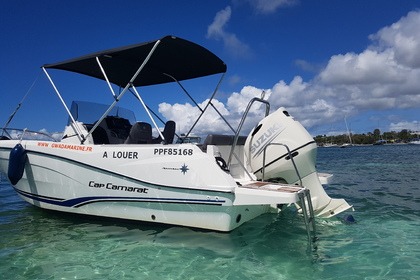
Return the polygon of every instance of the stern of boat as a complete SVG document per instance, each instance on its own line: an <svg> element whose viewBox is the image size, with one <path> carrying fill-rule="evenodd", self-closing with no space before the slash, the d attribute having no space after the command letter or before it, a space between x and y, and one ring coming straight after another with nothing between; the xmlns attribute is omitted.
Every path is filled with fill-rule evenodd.
<svg viewBox="0 0 420 280"><path fill-rule="evenodd" d="M331 217L353 207L343 199L339 199L331 198L325 191L321 182L327 183L331 175L318 174L316 168L317 145L314 140L304 127L297 121L283 108L279 109L266 117L251 131L246 140L244 148L245 155L251 170L259 180L271 182L283 183L302 186L310 190L313 207L316 216L323 217Z"/></svg>

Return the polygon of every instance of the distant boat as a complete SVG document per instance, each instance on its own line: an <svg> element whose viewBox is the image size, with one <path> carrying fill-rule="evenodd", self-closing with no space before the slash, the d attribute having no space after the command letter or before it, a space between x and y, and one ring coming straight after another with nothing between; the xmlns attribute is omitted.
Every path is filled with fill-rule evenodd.
<svg viewBox="0 0 420 280"><path fill-rule="evenodd" d="M325 147L336 147L339 145L332 143L326 143L322 146Z"/></svg>
<svg viewBox="0 0 420 280"><path fill-rule="evenodd" d="M382 145L387 143L387 141L383 139L379 139L381 140L377 140L377 141L372 144L374 145Z"/></svg>
<svg viewBox="0 0 420 280"><path fill-rule="evenodd" d="M333 137L334 136L330 135L330 142L326 142L322 144L322 147L326 147L327 148L332 147L336 147L339 146L335 143L333 143ZM332 126L331 129L332 131Z"/></svg>
<svg viewBox="0 0 420 280"><path fill-rule="evenodd" d="M412 144L415 145L413 144L419 145L420 143L420 138L414 138L416 139L412 139L409 143L408 141L408 144Z"/></svg>
<svg viewBox="0 0 420 280"><path fill-rule="evenodd" d="M349 143L345 143L340 146L340 148L344 148L348 147L353 146L351 135L350 131L347 124L346 117L344 119L345 121L347 132L349 140Z"/></svg>
<svg viewBox="0 0 420 280"><path fill-rule="evenodd" d="M349 147L354 145L351 143L343 143L340 147L340 148L344 148Z"/></svg>

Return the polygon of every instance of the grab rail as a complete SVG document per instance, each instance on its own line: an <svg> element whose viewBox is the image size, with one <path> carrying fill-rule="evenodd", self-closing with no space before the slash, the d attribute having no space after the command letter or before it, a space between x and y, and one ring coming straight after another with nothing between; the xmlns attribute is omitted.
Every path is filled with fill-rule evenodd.
<svg viewBox="0 0 420 280"><path fill-rule="evenodd" d="M301 186L303 186L301 177L299 173L299 172L289 148L286 144L280 143L271 143L267 144L263 151L263 157L262 176L262 181L264 181L265 173L265 167L266 151L269 145L279 145L284 146L287 150L288 155L293 164L294 168L299 179L300 185Z"/></svg>
<svg viewBox="0 0 420 280"><path fill-rule="evenodd" d="M265 116L268 116L270 109L270 103L262 98L255 97L253 98L252 98L248 104L246 109L241 119L240 123L236 132L235 131L234 141L233 141L231 149L228 160L227 165L229 167L231 162L235 147L236 147L239 136L239 134L241 130L248 113L253 103L257 101L265 104L266 105L266 109Z"/></svg>
<svg viewBox="0 0 420 280"><path fill-rule="evenodd" d="M11 140L33 140L48 141L52 141L57 142L58 140L52 136L46 133L39 131L34 131L26 129L14 128L0 128L2 132L0 135L2 137L6 137L10 139Z"/></svg>

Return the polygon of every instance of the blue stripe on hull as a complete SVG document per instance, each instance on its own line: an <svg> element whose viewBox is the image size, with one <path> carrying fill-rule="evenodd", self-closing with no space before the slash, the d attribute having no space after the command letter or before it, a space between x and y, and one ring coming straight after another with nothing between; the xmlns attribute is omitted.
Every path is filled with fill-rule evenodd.
<svg viewBox="0 0 420 280"><path fill-rule="evenodd" d="M192 204L211 205L220 206L227 201L224 200L213 200L191 199L166 198L130 197L122 197L100 196L81 197L77 198L69 199L64 199L45 196L35 194L23 191L16 188L14 189L22 196L41 202L65 207L73 207L77 208L91 203L102 202L140 202L163 203Z"/></svg>

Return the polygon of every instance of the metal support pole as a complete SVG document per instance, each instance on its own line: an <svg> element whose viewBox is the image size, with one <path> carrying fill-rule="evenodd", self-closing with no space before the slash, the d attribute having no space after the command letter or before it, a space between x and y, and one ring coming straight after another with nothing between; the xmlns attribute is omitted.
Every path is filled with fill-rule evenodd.
<svg viewBox="0 0 420 280"><path fill-rule="evenodd" d="M81 140L82 145L83 143L87 137L84 136L79 128L76 124L76 122L68 107L67 106L64 101L56 86L52 80L48 73L44 67L42 67L43 70L53 87L56 93L63 105L69 116L70 117L76 131L77 136L78 135L80 142Z"/></svg>
<svg viewBox="0 0 420 280"><path fill-rule="evenodd" d="M148 108L139 94L136 88L134 87L132 87L136 95L136 96L143 106L145 110L152 122L159 134L163 141L165 139L162 133L156 123L154 119L148 109Z"/></svg>
<svg viewBox="0 0 420 280"><path fill-rule="evenodd" d="M94 130L98 127L100 123L109 113L115 106L123 96L128 90L131 86L132 87L135 80L150 59L155 50L161 41L159 39L154 45L150 52L136 72L127 84L121 93L117 96L116 96L115 100L101 117L95 124L89 132L86 137L86 138L90 135L91 135Z"/></svg>
<svg viewBox="0 0 420 280"><path fill-rule="evenodd" d="M115 100L117 97L107 76L99 59L99 57L96 57L96 60L105 79L111 92L114 97Z"/></svg>
<svg viewBox="0 0 420 280"><path fill-rule="evenodd" d="M228 160L227 165L230 166L231 161L234 149L236 146L239 136L239 134L245 120L250 109L250 108L254 102L258 101L262 103L266 104L266 116L268 116L270 109L270 103L267 101L260 98L254 97L248 104L246 109L241 120L237 130L235 134L234 140L232 145Z"/></svg>
<svg viewBox="0 0 420 280"><path fill-rule="evenodd" d="M218 90L223 79L226 73L223 73L223 74L216 87L213 93L205 107L202 111L201 113L195 122L186 135L187 136L189 135L204 113L207 109Z"/></svg>

